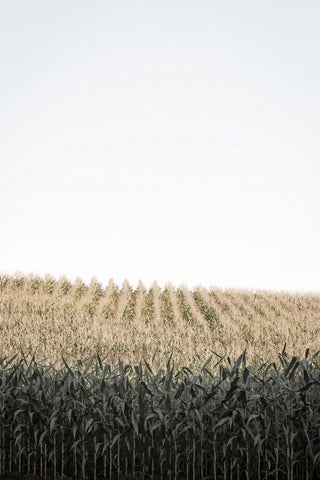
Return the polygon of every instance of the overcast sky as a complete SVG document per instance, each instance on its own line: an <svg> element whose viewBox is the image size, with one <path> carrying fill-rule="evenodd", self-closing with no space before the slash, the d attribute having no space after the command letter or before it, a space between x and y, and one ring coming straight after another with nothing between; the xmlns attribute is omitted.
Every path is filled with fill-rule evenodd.
<svg viewBox="0 0 320 480"><path fill-rule="evenodd" d="M140 280L148 287L155 279L161 286L166 283L241 288L300 291L320 291L320 6L319 0L242 0L172 0L36 1L14 0L2 3L0 21L0 273L12 273L65 275L71 280L80 277L88 283L93 276L106 285L111 277L120 285L126 277L133 286Z"/></svg>

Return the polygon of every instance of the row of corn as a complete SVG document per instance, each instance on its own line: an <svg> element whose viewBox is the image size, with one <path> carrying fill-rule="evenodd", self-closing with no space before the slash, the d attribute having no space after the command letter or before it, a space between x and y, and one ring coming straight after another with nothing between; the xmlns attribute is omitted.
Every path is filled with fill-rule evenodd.
<svg viewBox="0 0 320 480"><path fill-rule="evenodd" d="M0 357L0 475L4 477L12 472L23 475L32 474L44 479L142 479L229 480L310 479L317 478L320 461L320 382L317 356L310 358L308 349L304 359L289 358L284 349L277 363L264 363L259 358L255 364L247 364L245 352L235 361L223 358L209 359L196 374L186 367L176 371L171 357L164 369L153 372L151 362L132 366L119 363L116 369L97 355L71 369L65 361L62 369L38 364L33 360Z"/></svg>

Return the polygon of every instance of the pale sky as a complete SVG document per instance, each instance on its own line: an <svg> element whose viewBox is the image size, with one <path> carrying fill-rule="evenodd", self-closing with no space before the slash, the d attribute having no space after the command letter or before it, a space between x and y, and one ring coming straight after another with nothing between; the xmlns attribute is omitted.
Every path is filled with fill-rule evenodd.
<svg viewBox="0 0 320 480"><path fill-rule="evenodd" d="M39 1L12 0L2 3L0 21L0 273L9 273L66 275L72 281L78 276L88 283L93 276L106 285L111 277L120 285L125 278L134 286L140 280L149 287L155 279L162 287L166 283L207 286L296 291L320 291L320 2L316 0L207 0L116 0L71 0Z"/></svg>

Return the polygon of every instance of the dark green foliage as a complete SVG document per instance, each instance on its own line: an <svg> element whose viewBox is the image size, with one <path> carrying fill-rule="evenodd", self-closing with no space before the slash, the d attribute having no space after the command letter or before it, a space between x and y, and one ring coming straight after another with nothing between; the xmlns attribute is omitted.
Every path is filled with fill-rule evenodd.
<svg viewBox="0 0 320 480"><path fill-rule="evenodd" d="M16 357L0 359L0 473L8 478L15 472L21 475L36 474L43 478L60 478L65 475L75 478L101 479L105 478L186 479L273 479L300 480L316 478L320 455L320 399L319 366L314 357L310 359L308 349L303 360L296 357L289 359L284 348L277 363L264 363L260 360L255 365L247 365L245 352L234 363L228 358L225 364L221 358L211 367L212 358L208 360L198 374L185 367L176 372L171 356L165 369L154 372L148 362L136 366L124 365L119 361L117 368L113 368L97 355L71 369L64 360L64 369L57 370L52 366L38 365L34 359L16 362Z"/></svg>

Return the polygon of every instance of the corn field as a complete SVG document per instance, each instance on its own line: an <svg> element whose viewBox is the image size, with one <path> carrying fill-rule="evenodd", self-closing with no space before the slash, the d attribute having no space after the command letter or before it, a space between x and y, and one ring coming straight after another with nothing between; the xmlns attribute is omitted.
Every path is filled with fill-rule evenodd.
<svg viewBox="0 0 320 480"><path fill-rule="evenodd" d="M146 362L133 366L120 363L114 368L97 355L84 363L79 360L76 368L71 369L65 360L62 369L37 364L35 359L0 358L0 478L83 479L163 479L211 480L274 479L298 480L320 478L320 401L319 364L316 356L309 359L307 350L303 359L289 358L284 349L276 363L257 362L253 365L248 365L245 352L234 362L227 358L210 358L197 373L185 366L175 373L173 361L170 357L165 368L154 371L153 365ZM9 477L14 472L21 477Z"/></svg>
<svg viewBox="0 0 320 480"><path fill-rule="evenodd" d="M150 359L156 350L157 368L161 367L173 352L176 368L186 365L199 369L214 351L222 356L237 357L246 349L248 359L254 360L257 354L266 359L275 360L286 342L288 350L302 357L307 347L312 355L318 350L320 341L320 294L294 294L270 292L258 292L197 288L191 291L185 285L175 289L170 283L161 288L155 283L148 289L140 282L135 289L126 280L121 287L110 280L106 289L94 278L88 286L79 279L72 283L62 276L58 281L48 275L44 278L34 276L26 277L19 275L12 276L0 275L0 355L13 356L22 351L29 357L34 356L39 363L62 366L61 355L65 358L69 365L74 365L78 359L84 359L98 353L102 358L107 356L111 365L115 366L120 358L125 364L138 364L143 358Z"/></svg>
<svg viewBox="0 0 320 480"><path fill-rule="evenodd" d="M110 480L140 479L149 480L309 480L320 478L320 386L319 381L320 295L238 291L198 287L191 291L183 285L177 288L168 283L162 290L156 282L147 290L141 281L135 289L126 280L121 287L110 280L106 289L94 278L88 286L79 279L72 283L65 278L12 276L0 275L0 480Z"/></svg>

